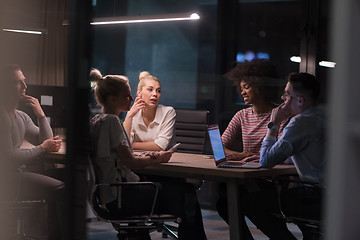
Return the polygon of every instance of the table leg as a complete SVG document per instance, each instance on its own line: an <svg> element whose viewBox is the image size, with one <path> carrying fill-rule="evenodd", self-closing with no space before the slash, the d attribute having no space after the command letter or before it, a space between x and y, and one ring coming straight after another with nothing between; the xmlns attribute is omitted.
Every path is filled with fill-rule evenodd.
<svg viewBox="0 0 360 240"><path fill-rule="evenodd" d="M239 240L241 239L242 229L240 228L240 224L242 220L244 219L240 217L239 209L240 211L240 202L238 184L236 180L232 179L227 182L228 209L229 215L230 238L230 240Z"/></svg>

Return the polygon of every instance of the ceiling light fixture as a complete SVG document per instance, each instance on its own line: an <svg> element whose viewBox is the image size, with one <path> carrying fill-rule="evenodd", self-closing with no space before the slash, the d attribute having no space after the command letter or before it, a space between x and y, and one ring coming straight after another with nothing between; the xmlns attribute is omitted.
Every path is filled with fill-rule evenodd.
<svg viewBox="0 0 360 240"><path fill-rule="evenodd" d="M200 19L200 16L196 13L176 13L174 14L161 14L155 15L133 16L124 16L114 17L98 18L94 18L92 23L91 21L91 25L105 25L116 24L137 23L156 22L173 21L177 21L196 20Z"/></svg>
<svg viewBox="0 0 360 240"><path fill-rule="evenodd" d="M323 61L319 62L319 65L324 67L335 68L336 64L335 62L326 61Z"/></svg>
<svg viewBox="0 0 360 240"><path fill-rule="evenodd" d="M5 28L1 30L8 32L21 33L31 34L40 35L44 33L44 31L32 30L17 29L13 29Z"/></svg>
<svg viewBox="0 0 360 240"><path fill-rule="evenodd" d="M302 62L301 61L301 57L297 56L292 56L291 58L290 56L290 61L298 63Z"/></svg>

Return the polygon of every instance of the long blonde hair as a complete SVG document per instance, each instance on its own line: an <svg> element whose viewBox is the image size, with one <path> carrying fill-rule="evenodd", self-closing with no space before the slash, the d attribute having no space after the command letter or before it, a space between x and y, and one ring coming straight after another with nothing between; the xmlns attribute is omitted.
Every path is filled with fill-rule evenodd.
<svg viewBox="0 0 360 240"><path fill-rule="evenodd" d="M139 77L139 81L137 90L140 91L141 91L144 85L145 85L145 81L148 80L153 80L159 83L161 87L161 85L159 79L152 75L148 72L146 71L142 71L141 73L140 71Z"/></svg>
<svg viewBox="0 0 360 240"><path fill-rule="evenodd" d="M103 107L106 105L107 99L110 96L118 96L122 94L128 85L129 81L127 77L122 75L107 75L103 77L101 73L98 69L94 68L90 71L90 75L89 77L90 81L91 81L95 83L93 87L95 95L96 100L99 105Z"/></svg>

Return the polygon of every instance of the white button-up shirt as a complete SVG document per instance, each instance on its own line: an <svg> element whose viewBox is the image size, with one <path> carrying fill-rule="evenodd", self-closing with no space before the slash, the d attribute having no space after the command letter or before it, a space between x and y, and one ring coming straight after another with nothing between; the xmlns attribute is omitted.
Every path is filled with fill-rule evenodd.
<svg viewBox="0 0 360 240"><path fill-rule="evenodd" d="M173 107L168 106L164 106L159 104L156 109L155 119L147 126L145 124L142 117L142 109L133 117L130 137L132 142L144 142L153 141L161 148L165 150L168 145L173 135L176 113Z"/></svg>

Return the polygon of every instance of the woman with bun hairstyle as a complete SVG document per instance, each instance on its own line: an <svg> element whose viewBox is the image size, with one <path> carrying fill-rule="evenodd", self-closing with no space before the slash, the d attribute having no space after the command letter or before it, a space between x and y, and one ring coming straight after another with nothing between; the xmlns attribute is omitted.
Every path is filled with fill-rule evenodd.
<svg viewBox="0 0 360 240"><path fill-rule="evenodd" d="M118 117L120 113L128 111L133 100L131 93L129 82L127 77L119 75L108 75L103 77L98 69L92 69L90 73L90 80L95 82L94 87L95 97L98 103L102 108L103 112L93 117L90 122L90 130L93 147L92 148L91 158L96 178L97 184L105 183L124 182L137 182L141 179L130 169L140 169L150 165L168 162L174 151L161 151L149 152L144 154L138 153L134 153L129 137ZM196 194L194 187L190 184L178 182L158 182L159 191L155 208L155 213L165 213L179 216L182 220L179 226L179 239L206 239L202 221L202 217ZM124 216L143 215L148 214L148 210L152 203L152 195L148 187L143 185L129 188L123 186L121 189L120 198L118 198L118 194L109 187L103 187L99 189L99 199L101 204L105 206L110 213L114 215ZM150 239L148 233L140 239Z"/></svg>
<svg viewBox="0 0 360 240"><path fill-rule="evenodd" d="M127 114L124 122L124 126L131 139L134 149L146 150L150 151L159 150L165 150L167 147L173 135L173 130L175 121L176 113L173 107L161 105L159 102L161 95L161 85L159 80L155 76L151 76L149 72L144 71L139 74L139 80L137 92L137 96L131 109Z"/></svg>

